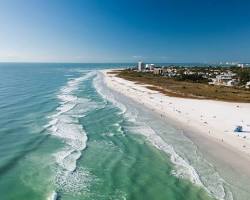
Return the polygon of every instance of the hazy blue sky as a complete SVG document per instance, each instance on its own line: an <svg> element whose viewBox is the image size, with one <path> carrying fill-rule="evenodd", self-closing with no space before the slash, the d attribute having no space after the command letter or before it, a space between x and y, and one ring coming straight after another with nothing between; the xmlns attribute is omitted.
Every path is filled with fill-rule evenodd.
<svg viewBox="0 0 250 200"><path fill-rule="evenodd" d="M56 62L133 62L141 59L147 62L202 62L231 61L250 62L250 0L244 0L132 0L37 0L0 0L0 61L33 61Z"/></svg>

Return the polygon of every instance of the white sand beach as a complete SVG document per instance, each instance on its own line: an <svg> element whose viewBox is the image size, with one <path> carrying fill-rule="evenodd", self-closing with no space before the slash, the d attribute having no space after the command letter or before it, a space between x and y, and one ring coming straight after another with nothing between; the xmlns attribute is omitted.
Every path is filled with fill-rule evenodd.
<svg viewBox="0 0 250 200"><path fill-rule="evenodd" d="M168 117L185 126L191 128L206 138L210 138L236 151L243 152L244 156L250 157L250 103L235 103L211 100L205 100L182 98L167 96L159 92L147 88L146 85L137 84L117 77L113 74L109 74L107 70L103 72L104 76L104 80L108 87L129 97L138 102L159 113L163 117ZM233 131L237 125L243 126L243 132L237 133Z"/></svg>

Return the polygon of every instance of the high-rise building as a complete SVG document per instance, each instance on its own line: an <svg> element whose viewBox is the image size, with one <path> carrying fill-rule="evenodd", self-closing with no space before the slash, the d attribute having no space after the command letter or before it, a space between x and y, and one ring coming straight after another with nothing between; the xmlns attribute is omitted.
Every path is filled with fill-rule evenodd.
<svg viewBox="0 0 250 200"><path fill-rule="evenodd" d="M143 71L144 69L144 63L141 61L139 61L138 64L138 71Z"/></svg>

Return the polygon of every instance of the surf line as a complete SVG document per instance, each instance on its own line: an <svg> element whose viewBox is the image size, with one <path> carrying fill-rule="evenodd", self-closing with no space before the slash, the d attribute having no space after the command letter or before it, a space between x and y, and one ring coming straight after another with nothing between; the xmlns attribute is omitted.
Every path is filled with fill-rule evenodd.
<svg viewBox="0 0 250 200"><path fill-rule="evenodd" d="M70 178L76 169L77 160L81 157L82 153L81 153L86 147L87 139L87 135L79 123L79 119L82 115L84 111L79 110L79 106L87 104L89 100L84 98L79 98L75 93L79 88L80 84L84 81L94 76L97 73L94 71L90 71L81 76L77 78L69 79L66 85L62 87L59 91L57 95L57 99L59 100L59 105L56 109L56 113L48 117L50 120L47 127L52 135L63 140L66 146L60 151L55 154L56 162L59 167L56 174L56 179L55 181L58 186L64 186L69 181L66 179ZM53 190L49 195L47 199L50 200L55 200L59 198L58 191Z"/></svg>

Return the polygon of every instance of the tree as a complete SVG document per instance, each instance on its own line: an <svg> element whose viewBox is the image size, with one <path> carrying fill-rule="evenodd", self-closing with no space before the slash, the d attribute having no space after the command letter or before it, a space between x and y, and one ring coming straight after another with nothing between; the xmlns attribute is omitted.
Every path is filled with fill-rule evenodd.
<svg viewBox="0 0 250 200"><path fill-rule="evenodd" d="M245 85L249 80L250 82L250 69L241 69L238 74L240 82L241 85Z"/></svg>

